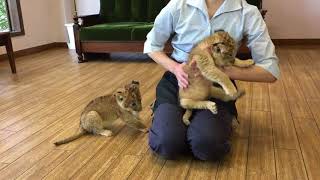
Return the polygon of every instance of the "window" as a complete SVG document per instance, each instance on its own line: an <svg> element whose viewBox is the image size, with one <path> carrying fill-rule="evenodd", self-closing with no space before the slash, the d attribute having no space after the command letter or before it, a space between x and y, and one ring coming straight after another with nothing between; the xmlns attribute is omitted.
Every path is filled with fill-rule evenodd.
<svg viewBox="0 0 320 180"><path fill-rule="evenodd" d="M24 34L24 30L22 17L20 4L20 0L0 0L0 31L10 31L13 36L19 35L23 35Z"/></svg>

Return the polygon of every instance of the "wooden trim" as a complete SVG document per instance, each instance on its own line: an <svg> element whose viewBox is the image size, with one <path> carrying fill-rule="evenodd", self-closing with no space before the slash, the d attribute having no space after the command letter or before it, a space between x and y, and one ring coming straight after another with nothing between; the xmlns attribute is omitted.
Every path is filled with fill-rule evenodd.
<svg viewBox="0 0 320 180"><path fill-rule="evenodd" d="M86 41L88 42L82 41L82 44L81 42L83 52L92 52L96 53L113 52L142 52L144 43L143 41L137 42L132 42L134 41L128 42L104 42Z"/></svg>
<svg viewBox="0 0 320 180"><path fill-rule="evenodd" d="M38 46L25 49L16 51L14 53L15 58L31 54L36 53L53 48L60 47L65 48L69 47L67 45L67 43L63 42L56 42L48 44ZM0 55L0 60L7 59L8 59L7 54L4 54Z"/></svg>
<svg viewBox="0 0 320 180"><path fill-rule="evenodd" d="M13 32L12 36L13 35L14 36L25 35L24 24L22 14L20 0L18 0L16 1L17 5L17 9L20 23L20 32Z"/></svg>
<svg viewBox="0 0 320 180"><path fill-rule="evenodd" d="M54 47L68 48L68 44L65 42L54 42L53 45L54 43Z"/></svg>
<svg viewBox="0 0 320 180"><path fill-rule="evenodd" d="M143 52L144 42L145 41L81 41L81 44L83 53L88 52L98 53L115 52ZM164 52L172 52L172 48L170 44L171 43L167 43L165 47Z"/></svg>
<svg viewBox="0 0 320 180"><path fill-rule="evenodd" d="M274 44L279 46L280 45L320 45L320 39L272 39L272 40Z"/></svg>
<svg viewBox="0 0 320 180"><path fill-rule="evenodd" d="M81 44L79 32L80 26L78 20L78 18L74 18L74 23L73 28L75 43L76 52L78 56L78 61L80 62L84 61L84 57L83 56Z"/></svg>
<svg viewBox="0 0 320 180"><path fill-rule="evenodd" d="M8 5L8 0L6 0L6 2L8 9L8 16L10 27L10 31L11 37L19 36L24 35L25 35L24 23L23 20L21 8L20 0L16 0L17 10L16 14L17 13L19 18L19 22L17 23L19 23L20 31L12 31L12 26L11 13L10 9Z"/></svg>

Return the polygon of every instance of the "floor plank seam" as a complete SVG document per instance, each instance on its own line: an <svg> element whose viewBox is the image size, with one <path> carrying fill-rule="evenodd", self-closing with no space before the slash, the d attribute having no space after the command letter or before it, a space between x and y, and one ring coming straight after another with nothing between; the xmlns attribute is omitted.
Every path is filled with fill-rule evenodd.
<svg viewBox="0 0 320 180"><path fill-rule="evenodd" d="M18 176L17 179L21 177L22 175L23 177L23 174L27 172L29 170L36 166L37 164L36 163L30 167L27 169L25 169L27 170L22 173L20 173L22 174ZM39 162L43 159L49 156L52 151L55 151L55 149L51 149L51 151L50 151L44 156L37 161L38 162ZM51 172L47 172L44 177L48 174ZM70 155L70 154L65 158L67 159ZM56 167L59 165L58 163ZM38 147L40 145L39 143Z"/></svg>
<svg viewBox="0 0 320 180"><path fill-rule="evenodd" d="M317 124L316 118L317 118L314 113L311 109L310 107L310 103L306 100L307 105L310 110L311 114L313 118L312 118L316 125L319 133L320 133L320 128L318 122Z"/></svg>
<svg viewBox="0 0 320 180"><path fill-rule="evenodd" d="M271 108L270 106L270 110L271 126L272 127L271 130L272 139L273 151L274 160L275 164L274 169L275 171L276 179L279 179L278 174L277 168L278 164L277 166L276 151L275 138L274 134L274 130L273 119L271 113ZM270 94L270 90L268 87L269 97L269 103L271 103Z"/></svg>
<svg viewBox="0 0 320 180"><path fill-rule="evenodd" d="M293 124L294 128L294 132L295 132L298 143L299 149L299 154L302 158L303 163L304 167L304 172L305 170L308 179L310 179L309 176L306 165L305 161L305 157L303 155L301 146L301 142L300 142L298 134L296 128L297 130L295 122L292 116L292 108L291 110L289 103L288 106L288 107L290 111L290 114L291 120ZM286 90L283 92L285 93L286 101L288 102L288 95ZM285 87L283 83L284 82L281 82L283 87Z"/></svg>
<svg viewBox="0 0 320 180"><path fill-rule="evenodd" d="M102 151L102 149L106 146L110 146L108 145L112 142L110 141L106 142L105 142L93 156L88 159L87 162L90 162L94 157L94 155L95 155ZM85 164L79 168L71 177L70 179L76 178L73 176L77 176L76 175L80 170L81 172L81 170ZM125 128L124 124L119 130L116 135L117 135ZM110 166L102 173L103 174L108 170ZM112 161L112 162L116 159L118 158L114 158ZM75 153L78 151L73 152ZM97 141L96 139L95 141Z"/></svg>
<svg viewBox="0 0 320 180"><path fill-rule="evenodd" d="M145 156L141 156L139 161L136 166L135 166L127 177L126 179L130 178L130 177L137 168L140 162L141 162L145 159L143 157Z"/></svg>
<svg viewBox="0 0 320 180"><path fill-rule="evenodd" d="M85 147L89 146L90 143L93 143L91 142L87 142L85 143L81 145L80 145L79 149L77 149L73 151L72 152L69 156L62 161L61 161L59 165L58 165L53 169L45 176L41 179L46 179L48 175L49 174L54 171L58 168L61 163L62 165L65 161L69 160L67 159L80 151L82 151ZM70 179L72 179L72 177L80 170L77 170L71 177ZM98 141L96 140L92 141L94 142ZM89 159L91 160L93 156ZM80 168L84 166L82 166L78 169L82 169ZM102 145L101 147L103 147ZM100 148L99 149L100 151Z"/></svg>
<svg viewBox="0 0 320 180"><path fill-rule="evenodd" d="M302 95L305 102L307 103L307 107L311 113L311 114L313 118L314 123L315 121L319 134L320 132L320 128L315 120L315 118L312 111L311 110L311 109L308 102L307 101L306 97L305 96L303 91L302 94ZM296 74L293 67L292 66L292 62L291 64L290 59L289 57L288 63L289 67L293 73L293 74L295 78L296 79L298 79L296 75L297 73ZM296 80L296 81L299 87L299 89L302 89L302 86L299 80ZM291 109L289 105L290 111ZM303 67L304 69L306 68L304 67ZM306 72L308 72L307 70Z"/></svg>
<svg viewBox="0 0 320 180"><path fill-rule="evenodd" d="M61 114L61 118L65 116L72 111L73 111L72 108L71 110L66 113L65 112L62 116ZM23 128L26 128L33 125L34 123L30 124L27 126ZM42 130L42 129L47 127L51 125L51 124L48 125L40 129L39 131ZM31 115L26 116L26 118L33 115L34 114L29 114ZM105 77L103 76L100 77L100 78L97 79L102 79ZM42 120L35 122L36 123L42 122L40 121ZM70 93L68 94L72 96L72 93ZM89 82L87 85L88 86L90 86ZM42 108L41 109L41 110L46 108L44 107ZM34 133L32 134L34 134L38 132L38 131ZM77 91L75 90L71 92ZM24 129L19 130L21 131ZM101 74L103 74L102 72ZM44 117L43 115L42 117ZM102 88L101 89L102 91Z"/></svg>
<svg viewBox="0 0 320 180"><path fill-rule="evenodd" d="M20 156L18 157L12 162L10 164L14 163L16 161L29 152L33 150L49 139L55 136L55 134L53 134L41 142L37 145L33 147L24 153ZM20 145L19 144L23 142L24 141L21 141L21 142L10 148L2 153L0 153L0 155L8 151L11 151L9 150L15 147ZM46 157L48 155L47 153Z"/></svg>

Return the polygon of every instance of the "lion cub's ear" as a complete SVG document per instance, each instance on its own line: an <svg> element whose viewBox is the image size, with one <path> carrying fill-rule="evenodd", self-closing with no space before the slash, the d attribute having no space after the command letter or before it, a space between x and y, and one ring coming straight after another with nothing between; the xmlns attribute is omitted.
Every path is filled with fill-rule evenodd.
<svg viewBox="0 0 320 180"><path fill-rule="evenodd" d="M130 85L130 88L135 89L139 88L140 83L138 82L140 81L136 81L134 79Z"/></svg>
<svg viewBox="0 0 320 180"><path fill-rule="evenodd" d="M136 84L139 85L139 81L134 80L133 79L132 84Z"/></svg>
<svg viewBox="0 0 320 180"><path fill-rule="evenodd" d="M118 88L113 94L115 96L122 95L125 91L126 90L122 88Z"/></svg>
<svg viewBox="0 0 320 180"><path fill-rule="evenodd" d="M132 84L139 85L140 85L139 81L137 81L133 80L132 83Z"/></svg>

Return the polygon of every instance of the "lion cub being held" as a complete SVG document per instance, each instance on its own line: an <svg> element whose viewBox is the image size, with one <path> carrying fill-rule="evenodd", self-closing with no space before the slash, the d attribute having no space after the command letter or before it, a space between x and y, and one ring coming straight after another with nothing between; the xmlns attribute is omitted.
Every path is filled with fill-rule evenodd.
<svg viewBox="0 0 320 180"><path fill-rule="evenodd" d="M121 88L116 91L111 95L102 96L97 98L93 100L86 106L81 115L80 122L80 128L78 133L72 136L60 141L53 143L57 146L63 144L68 143L79 138L84 135L89 133L97 135L111 136L113 131L106 129L112 123L119 118L123 120L127 125L143 132L147 132L146 126L141 123L138 114L142 109L140 91L139 86L139 82L133 80L132 83L128 84L123 88Z"/></svg>
<svg viewBox="0 0 320 180"><path fill-rule="evenodd" d="M217 112L216 104L208 99L212 97L225 101L234 100L243 95L245 91L237 91L236 88L228 76L219 69L225 66L229 66L248 67L254 64L254 60L240 60L235 58L236 50L236 44L232 37L227 32L219 31L201 41L197 46L193 48L189 56L188 61L184 67L184 71L188 74L189 86L185 89L180 88L179 91L180 105L187 110L186 111L183 117L183 121L186 125L190 124L189 118L192 116L192 109L209 109L212 113L216 114ZM223 88L214 87L211 82L217 83Z"/></svg>

